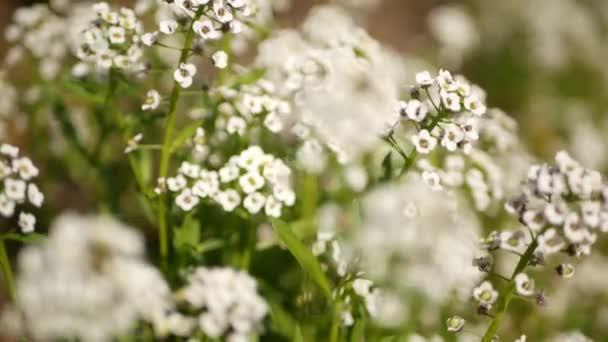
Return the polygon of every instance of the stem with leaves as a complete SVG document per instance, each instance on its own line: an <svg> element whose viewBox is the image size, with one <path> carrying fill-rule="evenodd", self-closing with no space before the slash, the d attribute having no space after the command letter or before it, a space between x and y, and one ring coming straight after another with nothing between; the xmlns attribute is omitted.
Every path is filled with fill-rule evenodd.
<svg viewBox="0 0 608 342"><path fill-rule="evenodd" d="M499 294L499 299L496 312L486 332L481 340L483 342L491 342L494 338L502 320L504 317L511 301L515 295L516 288L514 278L520 273L524 271L529 264L538 245L537 239L535 237L532 242L521 257L508 283Z"/></svg>
<svg viewBox="0 0 608 342"><path fill-rule="evenodd" d="M163 142L161 153L159 178L166 178L168 173L172 142L178 103L180 98L181 88L180 84L175 80L171 94L168 113L165 126ZM166 193L160 195L158 210L159 234L161 265L166 271L167 263L167 258L169 253L168 238L168 224L167 219L168 197ZM179 64L186 62L189 56L195 33L191 26L186 35L186 36L179 60ZM202 14L204 6L201 6L196 13L194 20L197 20Z"/></svg>

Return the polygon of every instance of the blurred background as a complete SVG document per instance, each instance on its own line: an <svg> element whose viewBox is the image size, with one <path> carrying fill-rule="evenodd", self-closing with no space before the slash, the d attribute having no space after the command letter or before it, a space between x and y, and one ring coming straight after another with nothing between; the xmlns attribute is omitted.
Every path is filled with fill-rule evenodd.
<svg viewBox="0 0 608 342"><path fill-rule="evenodd" d="M407 58L431 69L445 68L464 75L487 92L488 106L501 108L518 122L520 134L532 155L542 160L549 160L559 149L567 149L587 167L608 172L608 66L608 0L517 0L499 1L477 0L453 1L431 0L335 0L350 11L360 25L366 28L371 36ZM596 341L608 341L608 261L605 243L587 264L578 271L581 275L552 296L559 303L545 313L547 319L564 320L558 323L563 330L580 329L594 337ZM298 26L312 6L329 1L295 0L275 0L278 26ZM6 28L16 7L33 4L33 1L0 0L0 28ZM521 323L525 328L538 323L542 318L534 317ZM0 61L7 50L4 40L0 38ZM78 207L86 204L79 202L71 206ZM54 0L69 4L72 0ZM524 311L523 306L516 306L515 310ZM561 314L568 309L567 318Z"/></svg>

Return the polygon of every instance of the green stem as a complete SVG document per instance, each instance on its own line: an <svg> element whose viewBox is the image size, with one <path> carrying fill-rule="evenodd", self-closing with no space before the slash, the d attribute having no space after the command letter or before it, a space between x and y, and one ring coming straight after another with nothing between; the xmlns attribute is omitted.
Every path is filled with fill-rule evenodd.
<svg viewBox="0 0 608 342"><path fill-rule="evenodd" d="M337 302L335 305L330 331L329 342L338 342L340 333L340 322L341 320L338 308L339 308L339 306Z"/></svg>
<svg viewBox="0 0 608 342"><path fill-rule="evenodd" d="M16 297L16 293L15 289L14 278L9 259L5 248L4 239L0 238L0 263L9 295L10 299L14 302Z"/></svg>
<svg viewBox="0 0 608 342"><path fill-rule="evenodd" d="M161 155L159 178L167 178L170 156L171 158L171 147L178 103L181 90L180 84L176 81L174 81L164 133L163 145ZM167 209L167 204L168 198L167 194L160 195L158 210L159 232L160 253L161 259L161 265L166 271L167 263L167 258L169 253L168 238ZM185 63L189 55L193 41L195 33L190 26L187 34L178 64ZM202 12L205 7L201 5L196 14L194 20L196 20L201 16Z"/></svg>
<svg viewBox="0 0 608 342"><path fill-rule="evenodd" d="M496 334L501 322L505 315L511 301L515 295L515 284L514 279L516 275L524 271L528 265L538 245L537 239L534 239L520 259L512 275L508 285L504 287L499 295L499 299L495 315L489 327L481 340L483 342L491 342Z"/></svg>

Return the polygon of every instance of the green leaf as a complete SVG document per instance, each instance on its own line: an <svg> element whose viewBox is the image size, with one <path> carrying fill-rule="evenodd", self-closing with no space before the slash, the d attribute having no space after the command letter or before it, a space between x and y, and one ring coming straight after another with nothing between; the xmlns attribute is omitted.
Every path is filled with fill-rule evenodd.
<svg viewBox="0 0 608 342"><path fill-rule="evenodd" d="M182 250L192 248L196 248L199 242L200 238L200 224L192 213L191 213L186 216L182 225L182 226L175 230L174 239L174 245L177 250Z"/></svg>
<svg viewBox="0 0 608 342"><path fill-rule="evenodd" d="M364 335L365 329L365 318L361 317L363 318L358 319L352 329L352 331L350 337L350 342L361 342L365 341Z"/></svg>
<svg viewBox="0 0 608 342"><path fill-rule="evenodd" d="M2 234L1 239L6 240L18 241L24 243L41 243L45 241L46 240L46 236L42 234L36 233L23 234L15 233L9 233L4 235L3 236Z"/></svg>
<svg viewBox="0 0 608 342"><path fill-rule="evenodd" d="M207 252L221 248L225 245L224 240L220 239L210 239L198 244L195 248L195 250L197 254L203 254Z"/></svg>
<svg viewBox="0 0 608 342"><path fill-rule="evenodd" d="M301 266L324 292L327 298L331 300L331 290L327 279L316 257L312 253L294 234L290 228L284 221L274 219L273 222L273 227L275 232Z"/></svg>
<svg viewBox="0 0 608 342"><path fill-rule="evenodd" d="M197 129L197 128L201 127L202 123L199 121L197 121L187 126L180 131L174 139L174 141L171 147L171 151L174 151L179 148L182 147L187 140L193 137Z"/></svg>
<svg viewBox="0 0 608 342"><path fill-rule="evenodd" d="M233 85L245 85L252 84L256 82L262 78L266 73L266 69L262 68L256 68L244 74L237 77Z"/></svg>
<svg viewBox="0 0 608 342"><path fill-rule="evenodd" d="M391 179L392 177L393 172L392 159L392 151L389 151L387 155L383 158L382 164L383 174L381 178L381 181L387 181Z"/></svg>
<svg viewBox="0 0 608 342"><path fill-rule="evenodd" d="M297 333L296 330L299 329L295 320L287 311L283 309L281 305L275 300L271 300L268 301L271 320L270 321L270 328L275 332L286 338L290 339Z"/></svg>

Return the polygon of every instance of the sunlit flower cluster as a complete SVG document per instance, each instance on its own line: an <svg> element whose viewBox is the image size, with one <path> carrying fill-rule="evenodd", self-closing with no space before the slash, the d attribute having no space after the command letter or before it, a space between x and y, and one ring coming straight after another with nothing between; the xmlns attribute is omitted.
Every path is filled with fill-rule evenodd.
<svg viewBox="0 0 608 342"><path fill-rule="evenodd" d="M19 148L8 144L2 144L0 147L0 181L2 181L2 190L0 194L0 214L4 217L8 218L18 215L18 224L22 233L31 233L35 230L36 218L30 209L41 207L45 197L34 181L39 175L39 170L28 157L19 156Z"/></svg>
<svg viewBox="0 0 608 342"><path fill-rule="evenodd" d="M291 189L290 180L291 170L282 160L264 152L260 147L254 145L244 150L238 155L231 157L228 162L217 171L204 169L197 165L187 162L183 162L178 171L178 175L167 179L165 184L168 191L176 193L175 203L184 211L189 211L196 207L202 200L207 199L219 204L226 212L231 212L241 206L252 215L262 212L266 215L272 217L280 217L284 206L293 206L295 202L295 192Z"/></svg>

